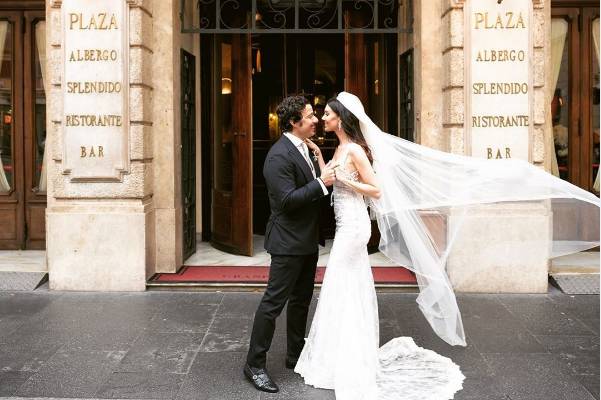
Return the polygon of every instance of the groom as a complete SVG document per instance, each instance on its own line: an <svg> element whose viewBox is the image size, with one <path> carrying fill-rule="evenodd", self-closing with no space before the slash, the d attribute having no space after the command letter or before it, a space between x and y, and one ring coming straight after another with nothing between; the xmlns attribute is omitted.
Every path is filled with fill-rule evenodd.
<svg viewBox="0 0 601 400"><path fill-rule="evenodd" d="M303 96L291 96L284 99L277 108L277 113L284 130L282 137L273 145L267 155L263 171L268 191L271 213L266 227L265 248L271 256L270 274L266 290L256 312L244 374L258 390L274 393L279 389L266 370L266 357L271 344L275 328L275 321L287 302L287 354L285 362L287 368L293 369L303 348L308 311L313 292L318 252L318 230L319 200L328 194L328 187L334 183L334 169L328 165L322 172L310 156L305 140L313 136L318 121L309 102Z"/></svg>

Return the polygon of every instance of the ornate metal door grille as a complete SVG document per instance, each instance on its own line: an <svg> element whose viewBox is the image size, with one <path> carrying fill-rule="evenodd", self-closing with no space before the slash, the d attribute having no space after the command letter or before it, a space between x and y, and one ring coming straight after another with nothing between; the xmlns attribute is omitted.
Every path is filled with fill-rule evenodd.
<svg viewBox="0 0 601 400"><path fill-rule="evenodd" d="M412 33L412 27L399 27L398 12L400 3L408 2L409 11L412 16L412 0L254 0L250 1L246 0L180 0L180 18L183 33L345 33ZM195 26L186 19L186 2L196 1L199 24ZM361 13L364 17L362 21L351 24L345 15L352 12Z"/></svg>
<svg viewBox="0 0 601 400"><path fill-rule="evenodd" d="M181 50L181 137L182 153L181 157L182 165L181 175L182 193L183 227L183 252L184 260L196 251L196 203L195 150L195 56L183 50Z"/></svg>

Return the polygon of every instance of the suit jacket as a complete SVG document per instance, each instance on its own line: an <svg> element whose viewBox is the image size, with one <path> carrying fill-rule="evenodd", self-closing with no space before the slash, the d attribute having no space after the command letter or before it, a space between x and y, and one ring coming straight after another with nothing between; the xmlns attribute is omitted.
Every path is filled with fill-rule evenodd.
<svg viewBox="0 0 601 400"><path fill-rule="evenodd" d="M319 222L321 199L325 197L322 187L319 181L313 177L311 170L305 159L291 141L283 134L280 139L272 146L268 153L264 164L263 173L267 187L271 213L266 226L265 239L265 248L269 254L290 255L304 255L316 253L320 239ZM317 176L321 174L318 164L312 161L314 165Z"/></svg>

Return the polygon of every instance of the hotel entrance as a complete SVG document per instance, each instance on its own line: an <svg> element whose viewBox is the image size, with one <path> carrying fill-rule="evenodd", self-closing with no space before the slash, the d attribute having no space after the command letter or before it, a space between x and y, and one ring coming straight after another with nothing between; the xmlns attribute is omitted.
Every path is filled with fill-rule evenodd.
<svg viewBox="0 0 601 400"><path fill-rule="evenodd" d="M222 251L249 256L253 255L253 238L263 235L270 210L262 170L266 155L272 144L280 138L281 132L275 110L278 104L285 96L296 93L308 98L320 119L328 99L346 89L360 94L368 108L376 117L377 122L387 130L396 131L397 123L396 56L396 37L389 35L363 35L345 40L344 34L305 35L301 34L261 35L221 35L208 36L202 41L202 98L212 97L210 105L204 104L202 125L212 133L212 141L204 140L202 170L212 170L212 186L203 180L203 211L203 239ZM315 139L323 150L326 158L332 158L336 144L334 133L325 133L320 123ZM331 208L323 207L326 235L333 238L333 216Z"/></svg>
<svg viewBox="0 0 601 400"><path fill-rule="evenodd" d="M282 136L275 108L285 96L298 93L308 98L320 119L328 99L345 90L358 94L377 124L387 131L398 132L398 74L397 47L398 32L381 32L374 28L373 10L338 7L336 2L325 2L328 6L312 14L333 18L321 28L305 29L271 29L277 16L260 7L262 2L256 2L257 8L253 14L249 9L246 25L251 14L255 16L255 30L248 33L229 33L224 28L220 32L201 34L201 76L202 120L201 147L202 170L208 179L202 179L202 240L210 243L212 247L228 253L250 256L262 248L262 238L270 211L262 169L268 149ZM320 123L315 139L329 160L335 151L336 141L334 134L324 132ZM334 235L333 209L323 206L322 215L327 239ZM354 32L337 29L337 16L348 23L363 27ZM308 9L300 7L299 17L305 9L308 25L311 18ZM292 16L293 6L285 12ZM396 13L395 6L387 12Z"/></svg>

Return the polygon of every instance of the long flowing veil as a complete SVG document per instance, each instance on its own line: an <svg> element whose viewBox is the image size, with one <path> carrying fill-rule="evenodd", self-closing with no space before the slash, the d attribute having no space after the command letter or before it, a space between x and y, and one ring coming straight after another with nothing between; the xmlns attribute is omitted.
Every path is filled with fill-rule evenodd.
<svg viewBox="0 0 601 400"><path fill-rule="evenodd" d="M436 334L451 345L466 345L464 329L452 286L445 270L448 258L465 219L476 212L473 207L493 203L518 202L533 202L546 209L550 220L549 231L536 236L534 245L548 246L549 258L585 250L599 245L599 198L584 190L560 179L525 161L514 159L488 160L452 154L422 146L381 131L366 114L360 100L353 94L342 92L336 98L359 119L362 132L373 154L373 165L382 194L379 200L371 200L370 205L376 217L381 235L379 249L389 259L412 270L416 275L420 291L417 304ZM524 237L503 244L499 250L511 254L512 243L523 245ZM561 218L562 226L557 223Z"/></svg>

